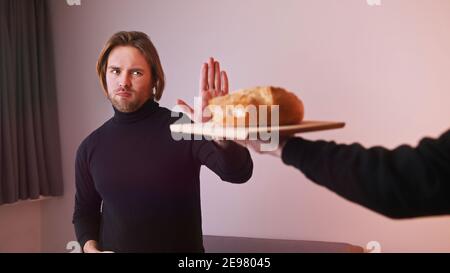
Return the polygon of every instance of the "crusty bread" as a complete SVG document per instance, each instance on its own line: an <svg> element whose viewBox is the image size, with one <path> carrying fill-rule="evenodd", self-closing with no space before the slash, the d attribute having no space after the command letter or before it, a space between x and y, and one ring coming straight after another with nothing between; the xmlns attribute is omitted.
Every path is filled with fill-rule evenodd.
<svg viewBox="0 0 450 273"><path fill-rule="evenodd" d="M257 87L235 91L226 96L215 97L209 101L209 109L212 115L212 122L224 126L257 126L272 125L271 118L273 108L271 106L279 106L279 125L285 125L298 124L303 120L304 114L304 109L303 102L293 93L279 87L266 86L264 87ZM267 111L267 123L263 124L259 121L260 111ZM257 117L251 117L251 113L250 109L254 109L257 113ZM263 110L258 106L267 106L267 110Z"/></svg>

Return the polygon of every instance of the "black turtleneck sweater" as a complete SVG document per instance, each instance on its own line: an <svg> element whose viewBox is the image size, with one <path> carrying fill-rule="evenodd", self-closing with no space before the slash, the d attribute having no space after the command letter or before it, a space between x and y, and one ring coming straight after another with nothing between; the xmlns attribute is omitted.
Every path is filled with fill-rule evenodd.
<svg viewBox="0 0 450 273"><path fill-rule="evenodd" d="M284 145L282 156L284 163L291 165L302 171L308 178L317 183L328 188L347 199L392 218L404 218L450 214L450 129L437 139L427 138L422 139L417 147L402 145L392 150L381 147L373 147L368 149L357 143L350 145L337 144L333 142L321 141L310 141L300 138L292 138Z"/></svg>
<svg viewBox="0 0 450 273"><path fill-rule="evenodd" d="M234 183L244 183L252 176L253 164L248 150L231 141L224 148L211 141L203 140L174 140L169 129L170 124L179 119L172 116L170 110L160 107L154 100L148 100L138 111L131 113L121 113L115 109L115 115L82 142L77 152L76 161L76 185L75 208L73 218L77 238L82 247L89 240L95 240L99 242L100 249L117 252L203 252L199 173L201 165L205 165L219 176L222 180Z"/></svg>

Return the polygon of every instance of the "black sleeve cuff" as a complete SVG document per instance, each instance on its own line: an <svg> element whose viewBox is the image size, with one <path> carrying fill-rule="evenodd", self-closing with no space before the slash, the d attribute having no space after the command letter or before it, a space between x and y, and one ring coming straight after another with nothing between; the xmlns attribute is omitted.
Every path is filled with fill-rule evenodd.
<svg viewBox="0 0 450 273"><path fill-rule="evenodd" d="M296 166L301 165L300 162L302 159L305 143L306 145L308 141L305 140L301 138L296 137L292 137L294 138L289 139L285 145L282 151L281 157L284 164L289 165Z"/></svg>

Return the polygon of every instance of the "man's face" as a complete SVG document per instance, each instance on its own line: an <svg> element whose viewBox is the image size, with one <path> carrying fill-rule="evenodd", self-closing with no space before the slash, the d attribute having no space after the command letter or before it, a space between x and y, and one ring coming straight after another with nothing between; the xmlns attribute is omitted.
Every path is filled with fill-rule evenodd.
<svg viewBox="0 0 450 273"><path fill-rule="evenodd" d="M116 109L121 112L133 112L139 109L152 95L152 78L150 68L145 58L137 48L130 46L117 46L110 53L108 60L106 75L106 79L108 92L108 98Z"/></svg>

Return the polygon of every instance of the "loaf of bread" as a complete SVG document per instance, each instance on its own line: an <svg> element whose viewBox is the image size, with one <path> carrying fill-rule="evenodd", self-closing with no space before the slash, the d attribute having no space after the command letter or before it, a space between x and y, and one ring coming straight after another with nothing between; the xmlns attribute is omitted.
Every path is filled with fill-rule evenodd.
<svg viewBox="0 0 450 273"><path fill-rule="evenodd" d="M212 122L224 126L262 126L289 125L298 124L304 119L304 109L303 102L293 93L279 87L265 86L239 90L231 93L229 95L216 97L210 100L208 107L212 115ZM277 125L276 114L274 117L275 121L272 121L272 116L277 108L279 112L279 119ZM261 121L260 116L263 117Z"/></svg>

